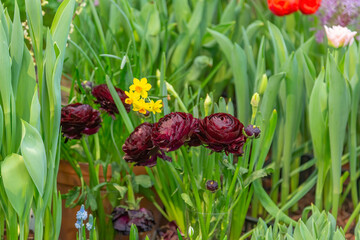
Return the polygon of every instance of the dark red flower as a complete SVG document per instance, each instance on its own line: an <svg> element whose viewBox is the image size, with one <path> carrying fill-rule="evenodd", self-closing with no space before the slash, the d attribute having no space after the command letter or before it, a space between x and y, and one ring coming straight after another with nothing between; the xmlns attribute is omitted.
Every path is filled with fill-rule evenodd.
<svg viewBox="0 0 360 240"><path fill-rule="evenodd" d="M188 146L193 147L200 146L202 143L197 134L198 133L200 132L199 128L200 120L196 118L194 118L194 121L193 132L190 137L190 140L185 142Z"/></svg>
<svg viewBox="0 0 360 240"><path fill-rule="evenodd" d="M131 227L132 224L136 225L137 228L139 232L146 232L151 230L155 224L155 222L152 213L148 210L144 208L142 208L138 210L127 210L121 207L117 207L113 210L112 215L112 220L114 229L118 232L124 235L129 235Z"/></svg>
<svg viewBox="0 0 360 240"><path fill-rule="evenodd" d="M125 153L124 159L128 162L135 162L137 166L146 166L151 167L156 165L157 156L165 160L171 161L171 158L166 156L162 151L160 151L158 147L154 146L151 137L153 124L146 122L135 128L135 129L126 140L122 148Z"/></svg>
<svg viewBox="0 0 360 240"><path fill-rule="evenodd" d="M190 140L192 135L194 131L194 127L196 123L196 121L191 114L187 113L177 112L172 113L168 114L159 120L159 122L154 124L152 135L152 139L153 143L161 149L165 151L172 151L176 150L182 146L186 142Z"/></svg>
<svg viewBox="0 0 360 240"><path fill-rule="evenodd" d="M321 4L321 0L300 0L299 7L300 11L304 14L308 14L308 15L316 13L319 8Z"/></svg>
<svg viewBox="0 0 360 240"><path fill-rule="evenodd" d="M260 132L261 132L259 128L257 126L253 125L248 125L244 130L244 132L247 138L256 138L260 137Z"/></svg>
<svg viewBox="0 0 360 240"><path fill-rule="evenodd" d="M118 114L119 112L113 99L107 85L105 84L100 84L102 85L95 86L92 90L92 95L96 98L95 103L100 104L102 110L106 111L114 120L115 118L115 114ZM128 113L130 112L130 105L126 104L125 100L127 97L124 91L118 88L115 88L125 108Z"/></svg>
<svg viewBox="0 0 360 240"><path fill-rule="evenodd" d="M299 7L299 0L268 0L268 6L269 8L274 14L278 16L282 16L290 14L295 12L298 11ZM308 0L310 1L312 0Z"/></svg>
<svg viewBox="0 0 360 240"><path fill-rule="evenodd" d="M218 190L218 183L216 181L212 180L208 180L206 183L206 189L212 192L214 192Z"/></svg>
<svg viewBox="0 0 360 240"><path fill-rule="evenodd" d="M208 146L206 147L212 150L212 151L219 152L225 151L226 154L231 153L239 156L243 154L243 146L245 142L246 138L243 133L243 124L236 118L229 114L225 113L217 113L209 116L201 120L199 127L200 131L198 134L199 137L202 142Z"/></svg>
<svg viewBox="0 0 360 240"><path fill-rule="evenodd" d="M180 230L177 225L174 221L173 221L163 226L157 231L159 238L156 239L163 240L177 240L179 239L178 234L178 228L180 232ZM181 235L183 236L182 232Z"/></svg>
<svg viewBox="0 0 360 240"><path fill-rule="evenodd" d="M91 135L97 133L101 125L102 119L101 121L100 112L94 109L89 105L85 104L75 103L76 104L71 104L62 108L61 113L61 122L62 132L64 136L68 139L80 139L82 136L82 134Z"/></svg>

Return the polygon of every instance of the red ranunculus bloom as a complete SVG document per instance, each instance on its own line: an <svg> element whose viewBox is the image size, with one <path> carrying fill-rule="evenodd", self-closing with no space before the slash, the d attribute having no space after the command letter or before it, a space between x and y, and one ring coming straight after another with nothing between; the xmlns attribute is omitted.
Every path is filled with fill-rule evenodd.
<svg viewBox="0 0 360 240"><path fill-rule="evenodd" d="M302 13L305 14L312 14L316 13L319 8L321 4L321 0L300 0L299 4L299 8Z"/></svg>
<svg viewBox="0 0 360 240"><path fill-rule="evenodd" d="M193 132L191 136L190 135L190 140L184 143L187 145L191 147L193 147L200 146L202 143L197 134L200 130L199 129L200 119L194 118L195 123L194 121Z"/></svg>
<svg viewBox="0 0 360 240"><path fill-rule="evenodd" d="M146 122L135 128L135 129L126 140L122 148L125 153L124 159L128 162L135 162L137 166L146 166L151 167L156 165L157 156L165 160L171 161L171 158L166 156L163 152L159 150L159 148L154 145L151 139L152 130L153 124Z"/></svg>
<svg viewBox="0 0 360 240"><path fill-rule="evenodd" d="M299 0L268 0L268 6L269 8L274 14L278 16L282 16L290 14L296 12L299 8ZM308 0L310 1L312 0Z"/></svg>
<svg viewBox="0 0 360 240"><path fill-rule="evenodd" d="M181 232L177 225L175 221L172 221L161 227L157 231L160 238L160 240L179 240L178 233L178 229L180 232L181 236L184 236Z"/></svg>
<svg viewBox="0 0 360 240"><path fill-rule="evenodd" d="M115 118L115 114L118 114L119 112L113 99L107 85L105 84L100 84L102 85L95 86L92 90L92 95L96 98L95 103L100 104L102 110L106 111L114 120ZM126 104L125 100L127 97L124 91L118 88L115 88L127 112L130 112L130 105Z"/></svg>
<svg viewBox="0 0 360 240"><path fill-rule="evenodd" d="M243 124L236 118L229 114L225 113L217 113L209 116L201 120L199 127L200 131L198 135L200 139L207 147L213 151L218 152L225 151L226 154L231 153L239 156L243 154L243 146L246 140L246 138L243 133Z"/></svg>
<svg viewBox="0 0 360 240"><path fill-rule="evenodd" d="M80 139L82 136L82 134L91 135L97 133L101 125L102 119L101 121L100 112L94 109L89 105L85 104L75 103L76 104L71 104L62 108L61 113L61 122L62 132L64 136L68 139Z"/></svg>
<svg viewBox="0 0 360 240"><path fill-rule="evenodd" d="M112 220L114 229L120 233L124 235L129 235L130 233L131 226L132 224L136 225L137 228L139 232L146 232L151 230L155 224L155 222L152 213L148 210L144 208L142 208L138 210L127 210L121 207L117 207L113 210L112 215Z"/></svg>
<svg viewBox="0 0 360 240"><path fill-rule="evenodd" d="M182 146L186 142L190 140L195 128L196 121L191 114L187 113L177 112L172 113L168 114L159 120L159 122L154 124L152 135L152 142L162 150L167 151L172 151L176 150Z"/></svg>

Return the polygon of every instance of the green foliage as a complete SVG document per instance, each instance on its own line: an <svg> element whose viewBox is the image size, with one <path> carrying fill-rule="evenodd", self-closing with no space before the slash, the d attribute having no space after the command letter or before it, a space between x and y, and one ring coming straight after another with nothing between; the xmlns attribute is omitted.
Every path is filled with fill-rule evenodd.
<svg viewBox="0 0 360 240"><path fill-rule="evenodd" d="M258 224L252 233L251 240L280 240L284 239L291 240L338 240L345 239L345 235L344 231L336 226L336 220L331 214L324 211L321 212L313 205L304 210L302 219L293 225L292 224L287 226L284 224L279 223L277 218L273 226L268 226L267 223L260 219ZM308 218L309 211L311 216Z"/></svg>

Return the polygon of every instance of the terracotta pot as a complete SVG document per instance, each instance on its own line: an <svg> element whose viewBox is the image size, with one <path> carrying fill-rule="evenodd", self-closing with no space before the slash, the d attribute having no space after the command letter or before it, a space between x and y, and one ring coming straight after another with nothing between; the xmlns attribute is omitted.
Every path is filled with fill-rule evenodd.
<svg viewBox="0 0 360 240"><path fill-rule="evenodd" d="M80 180L76 173L68 162L69 161L61 160L60 162L57 181L57 185L58 189L62 194L66 194L70 190L76 186L81 186ZM76 221L76 212L80 210L80 205L73 208L65 208L65 200L62 200L62 222L60 234L60 240L69 240L76 239L77 230L74 225ZM148 235L150 239L154 239L156 230L161 220L162 216L160 212L157 209L150 201L145 198L144 197L141 201L140 207L144 207L152 211L156 224L152 232L142 233L140 235L140 239L145 239L146 235ZM88 163L79 163L83 176L85 182L88 186L90 177L89 178ZM109 165L105 176L104 177L102 165L100 166L99 175L99 183L104 182L106 176L106 180L111 179L111 167ZM133 172L137 175L146 175L147 173L145 167L134 167ZM109 202L105 198L103 202L106 214L111 214L113 208ZM128 237L117 234L115 239L119 240L123 240L128 239ZM157 202L161 204L160 200L157 197ZM139 198L139 195L135 196Z"/></svg>

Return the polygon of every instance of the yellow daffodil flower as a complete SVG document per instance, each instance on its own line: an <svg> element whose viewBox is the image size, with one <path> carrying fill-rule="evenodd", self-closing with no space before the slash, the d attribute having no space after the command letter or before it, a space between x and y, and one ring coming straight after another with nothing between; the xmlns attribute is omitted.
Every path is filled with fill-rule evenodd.
<svg viewBox="0 0 360 240"><path fill-rule="evenodd" d="M133 111L138 111L139 113L146 114L147 112L148 107L148 103L146 103L144 99L140 99L140 100L133 102Z"/></svg>
<svg viewBox="0 0 360 240"><path fill-rule="evenodd" d="M148 102L148 109L147 109L148 111L153 113L154 115L156 112L159 113L161 112L162 105L163 107L162 102L162 100L159 100L155 102L152 99L149 104Z"/></svg>
<svg viewBox="0 0 360 240"><path fill-rule="evenodd" d="M133 91L134 91L140 94L142 98L147 98L148 96L148 92L151 88L151 85L148 83L146 78L142 78L141 81L139 79L135 78L133 80L133 85L130 86L130 90Z"/></svg>
<svg viewBox="0 0 360 240"><path fill-rule="evenodd" d="M125 91L125 94L129 97L125 99L125 103L130 105L134 103L134 102L139 100L140 98L140 94L138 92L134 91L128 91L130 92Z"/></svg>

